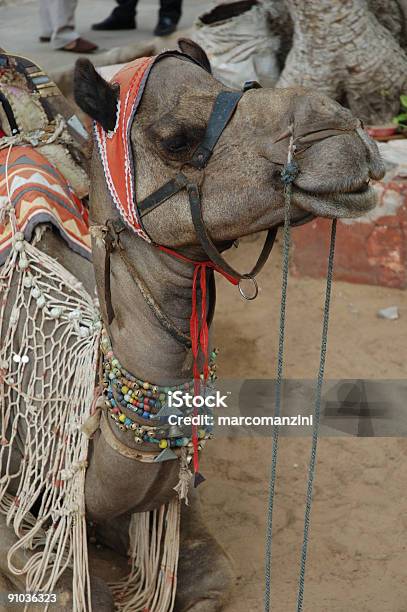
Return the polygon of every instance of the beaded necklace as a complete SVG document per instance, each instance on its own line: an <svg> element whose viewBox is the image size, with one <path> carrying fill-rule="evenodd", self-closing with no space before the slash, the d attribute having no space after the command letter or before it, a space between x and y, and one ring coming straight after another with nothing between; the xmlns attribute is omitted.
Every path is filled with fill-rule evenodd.
<svg viewBox="0 0 407 612"><path fill-rule="evenodd" d="M190 427L181 427L177 425L169 425L168 419L171 415L180 416L195 415L194 408L181 407L181 410L169 407L168 402L169 395L177 391L181 391L187 393L194 390L194 382L187 382L173 386L159 386L139 379L126 370L114 355L107 331L102 329L101 349L103 357L103 387L109 414L115 425L123 431L132 432L135 442L147 446L146 450L158 452L155 460L160 461L174 458L169 450L175 448L186 447L189 455L193 454L192 432ZM213 390L213 384L216 379L216 357L219 349L214 349L210 354L208 379L204 382L204 374L200 375L204 384L203 394L209 395ZM205 425L198 429L198 448L201 449L205 439L211 438L211 425ZM211 414L210 410L205 407L200 414Z"/></svg>

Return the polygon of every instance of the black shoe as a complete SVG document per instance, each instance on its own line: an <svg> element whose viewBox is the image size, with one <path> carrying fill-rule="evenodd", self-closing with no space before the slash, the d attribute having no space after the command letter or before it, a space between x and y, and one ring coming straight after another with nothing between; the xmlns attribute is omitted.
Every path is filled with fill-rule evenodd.
<svg viewBox="0 0 407 612"><path fill-rule="evenodd" d="M170 17L161 17L154 31L154 36L167 36L171 34L176 31L177 27L177 23L173 21Z"/></svg>
<svg viewBox="0 0 407 612"><path fill-rule="evenodd" d="M92 30L110 31L117 30L136 29L136 23L134 18L130 18L125 20L117 18L117 17L111 14L104 20L91 26Z"/></svg>

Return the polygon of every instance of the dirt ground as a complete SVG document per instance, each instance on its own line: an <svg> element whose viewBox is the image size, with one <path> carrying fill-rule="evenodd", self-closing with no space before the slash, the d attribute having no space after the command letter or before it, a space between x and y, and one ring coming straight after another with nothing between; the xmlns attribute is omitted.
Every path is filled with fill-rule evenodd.
<svg viewBox="0 0 407 612"><path fill-rule="evenodd" d="M321 438L319 445L304 605L305 612L407 612L407 512L407 442L404 438ZM257 612L263 609L263 570L266 507L271 448L270 437L213 440L203 454L201 466L207 480L200 489L208 524L231 558L236 572L235 586L224 612ZM326 371L326 378L405 378L407 358L407 292L335 282L333 296ZM278 247L260 279L261 291L257 301L243 302L235 288L218 278L218 302L215 320L215 339L220 348L219 371L220 377L271 378L275 376L278 330L281 259ZM272 612L295 610L310 438L280 438L278 477L274 528ZM289 285L285 375L289 378L314 378L318 369L324 281L290 277ZM243 243L229 258L240 269L248 269L257 256L260 242L251 240ZM395 304L399 305L400 319L395 321L377 319L376 310Z"/></svg>

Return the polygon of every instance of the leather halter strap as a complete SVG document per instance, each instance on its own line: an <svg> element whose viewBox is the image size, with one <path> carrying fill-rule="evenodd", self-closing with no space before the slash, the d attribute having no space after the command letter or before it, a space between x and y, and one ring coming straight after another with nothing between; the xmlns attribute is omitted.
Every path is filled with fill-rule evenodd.
<svg viewBox="0 0 407 612"><path fill-rule="evenodd" d="M188 164L199 169L203 169L207 164L220 137L233 115L240 100L243 95L243 91L233 92L235 91L221 91L216 98L212 110L208 123L204 137L201 143L197 148Z"/></svg>

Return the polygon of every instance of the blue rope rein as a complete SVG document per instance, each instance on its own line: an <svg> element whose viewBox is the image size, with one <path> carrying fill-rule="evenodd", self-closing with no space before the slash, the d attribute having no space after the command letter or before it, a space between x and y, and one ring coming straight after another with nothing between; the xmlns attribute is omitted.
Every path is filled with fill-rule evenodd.
<svg viewBox="0 0 407 612"><path fill-rule="evenodd" d="M302 546L297 604L297 612L302 612L304 595L305 577L313 487L315 473L317 446L320 423L321 401L326 357L330 302L332 289L333 267L336 230L336 219L332 224L332 228L328 267L321 345L320 362L317 381L314 414L311 453L309 468L304 523L303 542ZM281 412L281 399L283 376L287 292L289 269L289 256L291 239L290 226L292 185L299 171L298 165L293 158L294 149L292 127L287 162L281 173L281 179L284 185L284 217L283 242L282 282L280 312L279 335L274 417L279 417ZM269 486L265 557L265 579L264 612L271 612L271 587L273 516L277 471L279 432L279 426L273 423L272 438L272 455Z"/></svg>

